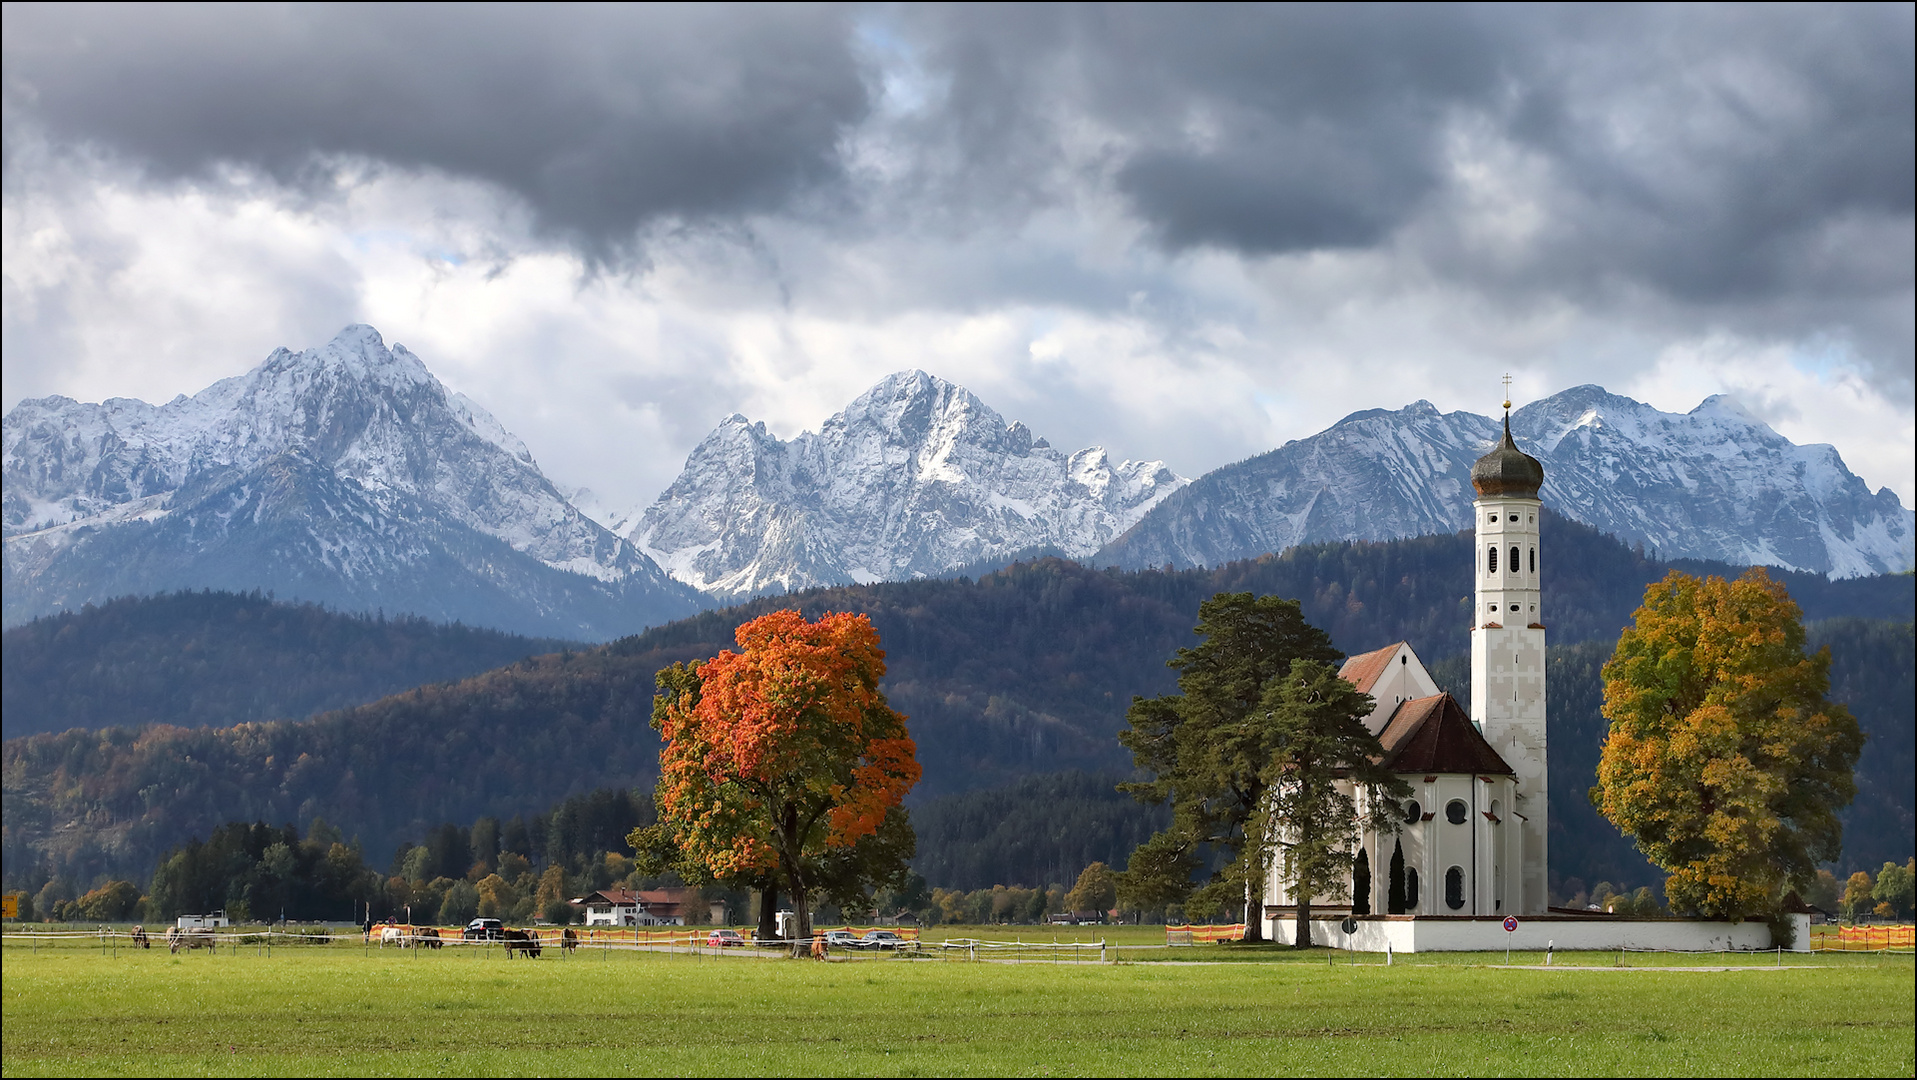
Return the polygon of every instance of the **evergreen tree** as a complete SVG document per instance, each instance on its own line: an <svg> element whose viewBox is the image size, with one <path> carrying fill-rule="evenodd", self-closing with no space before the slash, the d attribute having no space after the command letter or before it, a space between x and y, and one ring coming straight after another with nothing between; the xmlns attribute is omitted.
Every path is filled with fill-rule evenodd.
<svg viewBox="0 0 1917 1080"><path fill-rule="evenodd" d="M1120 742L1132 752L1136 766L1152 775L1151 781L1120 785L1144 802L1172 805L1173 823L1149 842L1154 852L1133 874L1159 872L1169 876L1148 887L1142 880L1132 887L1171 896L1190 887L1177 873L1196 866L1195 848L1206 844L1224 853L1230 862L1205 887L1204 902L1242 909L1248 941L1262 937L1258 908L1268 861L1268 838L1260 829L1285 726L1265 703L1273 684L1293 671L1295 663L1336 660L1341 656L1324 632L1304 621L1298 601L1244 593L1220 593L1201 604L1195 632L1206 639L1197 647L1180 649L1167 664L1178 671L1180 693L1152 699L1134 698Z"/></svg>

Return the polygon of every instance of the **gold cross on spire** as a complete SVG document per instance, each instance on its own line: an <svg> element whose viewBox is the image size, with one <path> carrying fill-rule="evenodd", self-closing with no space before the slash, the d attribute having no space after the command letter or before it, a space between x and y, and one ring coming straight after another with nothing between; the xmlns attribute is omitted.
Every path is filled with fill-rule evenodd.
<svg viewBox="0 0 1917 1080"><path fill-rule="evenodd" d="M1505 399L1503 402L1503 408L1508 411L1511 407L1511 403L1509 391L1512 381L1511 375L1507 372L1502 378Z"/></svg>

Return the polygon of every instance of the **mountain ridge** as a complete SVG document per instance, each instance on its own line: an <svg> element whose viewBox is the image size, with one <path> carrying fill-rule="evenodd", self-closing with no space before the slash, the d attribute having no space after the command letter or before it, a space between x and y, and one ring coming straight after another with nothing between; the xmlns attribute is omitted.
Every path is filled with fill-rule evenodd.
<svg viewBox="0 0 1917 1080"><path fill-rule="evenodd" d="M1544 463L1543 503L1559 512L1664 555L1850 576L1902 571L1912 567L1917 519L1888 488L1872 493L1828 444L1794 445L1722 395L1708 398L1688 414L1670 414L1588 383L1528 404L1509 415L1519 445ZM1308 542L1342 539L1382 540L1450 532L1468 525L1471 501L1469 467L1499 435L1499 421L1468 412L1443 413L1422 399L1398 410L1361 409L1313 436L1208 472L1158 504L1089 561L1123 567L1215 565Z"/></svg>
<svg viewBox="0 0 1917 1080"><path fill-rule="evenodd" d="M253 370L157 407L122 397L91 405L59 396L23 401L5 417L5 616L8 624L118 595L203 587L262 588L355 610L380 607L524 632L603 639L698 610L704 597L668 577L651 559L574 508L541 472L527 447L470 398L448 391L403 344L388 348L375 329L353 324L322 346L299 353L279 347Z"/></svg>
<svg viewBox="0 0 1917 1080"><path fill-rule="evenodd" d="M739 413L729 415L695 447L679 477L647 507L618 516L613 526L679 579L720 597L738 597L824 585L936 576L962 566L1041 547L1088 555L1186 482L1158 461L1113 463L1097 445L1066 455L1019 421L1007 421L965 388L914 369L889 375L812 431L784 441Z"/></svg>

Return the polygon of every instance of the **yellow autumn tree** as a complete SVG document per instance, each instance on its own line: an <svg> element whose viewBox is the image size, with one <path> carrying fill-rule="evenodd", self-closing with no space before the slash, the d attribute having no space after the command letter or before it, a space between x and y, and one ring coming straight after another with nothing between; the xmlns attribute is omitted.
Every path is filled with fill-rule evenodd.
<svg viewBox="0 0 1917 1080"><path fill-rule="evenodd" d="M1782 585L1758 567L1731 581L1673 573L1647 588L1645 600L1604 668L1604 715L1610 723L1591 800L1655 864L1669 873L1665 890L1672 909L1721 919L1775 913L1787 889L1809 890L1819 863L1839 857L1842 829L1836 813L1855 796L1853 769L1864 740L1855 720L1843 705L1827 702L1829 653L1805 654L1801 613Z"/></svg>

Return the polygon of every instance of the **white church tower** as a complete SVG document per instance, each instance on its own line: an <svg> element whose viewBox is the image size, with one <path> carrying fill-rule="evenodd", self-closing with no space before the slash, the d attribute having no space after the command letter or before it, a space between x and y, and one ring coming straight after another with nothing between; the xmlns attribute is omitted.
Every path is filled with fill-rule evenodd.
<svg viewBox="0 0 1917 1080"><path fill-rule="evenodd" d="M1545 630L1541 600L1539 533L1541 462L1517 449L1511 435L1507 400L1503 440L1473 466L1471 477L1476 493L1476 604L1472 635L1471 717L1489 743L1516 774L1515 813L1521 826L1521 891L1516 914L1543 914L1547 911L1548 867L1547 723Z"/></svg>

